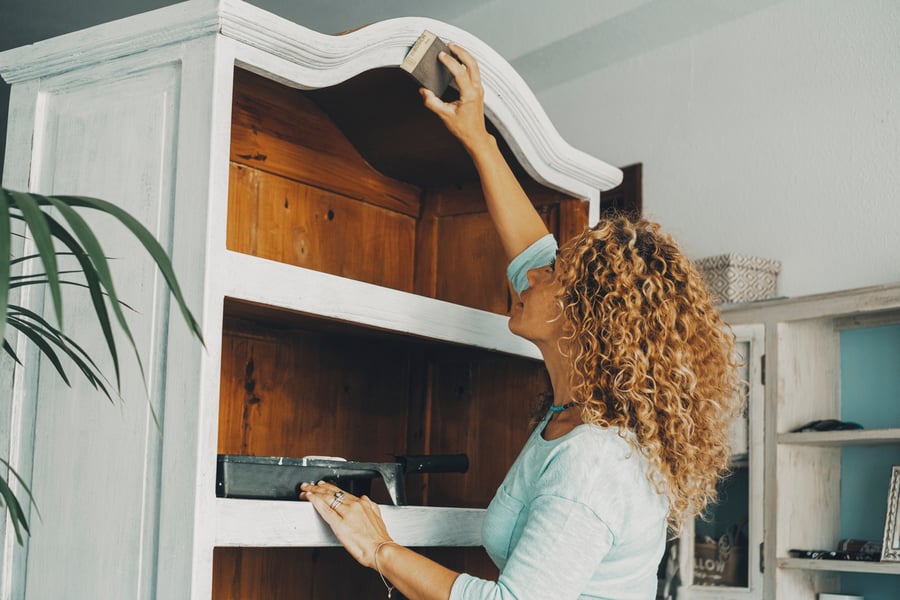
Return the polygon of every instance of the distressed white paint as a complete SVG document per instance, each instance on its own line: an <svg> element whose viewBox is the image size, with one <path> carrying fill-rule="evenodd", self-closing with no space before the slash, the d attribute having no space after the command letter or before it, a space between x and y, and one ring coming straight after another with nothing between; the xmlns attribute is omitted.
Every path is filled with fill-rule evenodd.
<svg viewBox="0 0 900 600"><path fill-rule="evenodd" d="M784 569L796 569L814 571L824 571L844 573L866 573L900 575L900 563L884 562L844 561L828 561L809 559L778 558L778 567Z"/></svg>
<svg viewBox="0 0 900 600"><path fill-rule="evenodd" d="M881 445L900 442L900 429L868 429L864 430L792 433L778 434L777 439L779 444L789 444L823 446L858 446Z"/></svg>
<svg viewBox="0 0 900 600"><path fill-rule="evenodd" d="M430 339L452 342L539 359L541 354L534 345L510 333L506 326L508 319L504 316L365 283L230 251L224 251L220 262L225 296L283 308L317 316Z"/></svg>
<svg viewBox="0 0 900 600"><path fill-rule="evenodd" d="M30 454L33 442L34 403L28 402L25 390L36 388L38 371L25 372L4 353L0 359L0 390L10 390L0 396L0 452L26 482L31 480L31 465ZM7 164L13 167L4 172L3 186L12 189L26 189L30 174L30 152L32 141L32 127L37 107L37 82L27 82L12 91L11 102L15 108L9 112L16 120L8 129L8 144L26 149L18 154L7 153ZM25 547L19 546L8 513L0 522L0 582L9 582L0 586L0 600L11 600L12 590L24 588L25 562L28 538L24 539ZM21 336L16 336L7 329L6 336L19 359L34 365L38 357L37 350ZM29 306L39 306L40 298L27 289L10 292L10 302L20 302ZM12 238L12 251L24 253L29 251L23 238ZM25 498L25 491L18 482L7 477L10 486L19 499ZM30 522L36 515L29 503L22 507ZM14 225L14 230L21 234L23 227Z"/></svg>
<svg viewBox="0 0 900 600"><path fill-rule="evenodd" d="M216 546L284 547L288 546L305 547L335 546L340 545L329 528L317 514L311 504L305 502L217 499L215 504L216 520ZM481 509L381 505L380 509L391 537L402 545L419 547L432 546L481 546L481 529L485 511Z"/></svg>
<svg viewBox="0 0 900 600"><path fill-rule="evenodd" d="M145 595L142 559L154 560L160 436L150 415L150 403L158 412L162 406L159 387L166 366L160 347L169 314L156 274L121 228L107 219L89 219L104 235L104 252L113 257L136 257L110 263L118 293L145 318L132 321L134 338L144 362L149 399L143 389L140 373L123 336L118 338L122 371L122 399L111 407L69 368L73 386L69 388L45 366L36 394L32 490L41 503L43 519L35 520L29 547L26 589L31 597L64 597L75 590L85 597ZM178 68L170 64L92 85L49 81L43 86L43 128L35 140L36 171L31 188L46 193L74 193L112 199L146 224L164 246L168 246L175 136ZM111 377L113 373L87 298L66 302L65 328ZM92 540L93 552L86 552L79 538ZM121 561L123 551L135 560Z"/></svg>
<svg viewBox="0 0 900 600"><path fill-rule="evenodd" d="M236 0L195 0L1 54L0 75L14 83L4 185L41 192L88 194L115 201L140 218L170 252L183 289L205 332L205 349L194 341L159 285L158 277L126 234L97 219L107 253L122 258L113 264L121 296L140 311L130 319L147 375L149 399L145 397L137 369L120 340L124 400L111 407L78 380L70 392L46 367L2 376L16 387L12 399L1 404L0 417L12 416L0 440L31 483L44 511L26 554L11 547L9 527L4 528L0 599L84 597L147 598L210 598L214 545L334 544L308 505L289 503L272 511L254 509L255 504L214 498L223 304L227 295L403 334L537 358L536 349L508 333L505 317L225 251L232 80L236 64L300 89L336 84L369 68L397 65L423 27L467 45L482 62L490 116L531 174L548 185L591 201L590 216L596 219L599 190L617 183L620 172L564 143L516 72L484 43L455 28L428 19L401 19L374 25L340 37L324 36ZM401 542L419 545L474 545L480 541L481 510L407 507L386 509L389 526ZM67 329L97 357L105 353L86 304L68 301ZM159 415L162 431L155 430L149 406Z"/></svg>

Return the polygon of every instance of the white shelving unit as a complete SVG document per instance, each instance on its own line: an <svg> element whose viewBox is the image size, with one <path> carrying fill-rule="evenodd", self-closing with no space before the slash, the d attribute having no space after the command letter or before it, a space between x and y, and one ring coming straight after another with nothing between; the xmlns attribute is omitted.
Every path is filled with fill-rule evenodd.
<svg viewBox="0 0 900 600"><path fill-rule="evenodd" d="M536 359L537 349L509 334L504 316L226 250L233 83L238 68L292 88L310 90L338 84L374 69L396 67L424 28L465 45L480 61L487 114L525 171L541 185L587 202L590 222L599 215L599 192L619 184L620 171L567 145L560 137L523 81L506 61L474 36L446 24L423 18L395 19L338 36L322 35L238 0L193 0L0 54L0 74L12 87L3 187L49 194L82 194L113 200L143 221L169 251L186 296L201 322L207 345L201 348L174 314L151 265L119 261L113 266L119 294L137 309L131 325L145 363L150 397L147 403L136 364L123 366L123 402L111 408L80 380L70 389L44 368L1 375L14 391L0 398L0 416L12 426L0 430L0 450L27 479L42 510L26 549L17 548L11 528L0 523L0 598L211 598L214 550L218 547L330 546L336 543L306 505L215 498L224 305L234 299L281 312L400 336ZM386 508L386 517L400 542L419 546L478 545L482 509L435 507ZM102 341L75 301L69 303L69 334L98 356L103 353ZM104 231L104 247L109 255L130 256L138 254L122 232ZM18 341L18 355L34 362L36 354ZM160 416L161 431L153 423L150 407ZM41 298L24 299L40 309Z"/></svg>
<svg viewBox="0 0 900 600"><path fill-rule="evenodd" d="M805 297L723 307L723 315L734 325L761 324L765 327L766 345L765 461L764 518L766 525L763 554L766 597L805 600L814 600L819 592L838 592L840 573L900 575L900 563L800 559L788 557L791 549L834 549L841 536L841 453L848 448L897 448L900 444L900 423L869 424L889 427L858 430L791 433L795 429L816 419L840 419L842 402L859 402L865 399L841 399L840 332L849 328L870 327L900 323L900 285L887 285Z"/></svg>

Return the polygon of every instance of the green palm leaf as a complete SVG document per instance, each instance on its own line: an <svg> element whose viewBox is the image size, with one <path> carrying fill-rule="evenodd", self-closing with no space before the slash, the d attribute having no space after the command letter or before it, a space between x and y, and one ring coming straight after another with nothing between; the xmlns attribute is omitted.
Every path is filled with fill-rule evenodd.
<svg viewBox="0 0 900 600"><path fill-rule="evenodd" d="M20 503L9 486L6 479L0 476L0 506L5 505L9 511L18 543L23 544L22 531L30 535L30 530L27 519ZM10 466L8 462L0 458L0 462L20 483L27 494L33 506L37 508L30 490L23 480L14 469Z"/></svg>
<svg viewBox="0 0 900 600"><path fill-rule="evenodd" d="M166 252L149 231L136 219L123 209L111 203L101 200L88 197L76 196L60 196L56 198L74 207L83 207L95 209L113 216L119 220L143 245L146 251L151 255L169 287L190 330L200 341L205 346L200 326L189 309L181 291L170 260Z"/></svg>
<svg viewBox="0 0 900 600"><path fill-rule="evenodd" d="M23 307L11 305L8 317L9 323L16 328L25 327L29 331L23 332L28 337L34 335L40 337L42 344L35 342L39 347L43 344L51 344L67 355L82 372L94 388L100 391L112 401L112 396L104 383L105 379L96 363L90 357L76 342L51 325L39 315ZM64 372L58 368L60 375L68 385Z"/></svg>
<svg viewBox="0 0 900 600"><path fill-rule="evenodd" d="M55 250L50 230L45 215L40 209L38 201L31 195L26 193L4 190L4 194L9 198L9 202L19 210L33 236L33 240L36 248L41 257L48 280L56 316L58 321L62 326L62 301Z"/></svg>
<svg viewBox="0 0 900 600"><path fill-rule="evenodd" d="M121 390L119 359L113 328L114 321L129 341L146 385L143 364L122 307L133 310L117 296L107 258L96 235L77 209L96 210L114 217L138 239L163 276L191 332L204 344L198 323L187 306L167 253L146 228L126 211L107 201L82 196L46 196L0 189L0 256L7 260L0 260L0 337L3 349L18 365L23 365L5 335L9 326L31 341L46 358L66 384L71 385L61 357L66 356L90 384L112 400L105 378L95 362L82 347L62 332L62 292L64 287L79 287L87 290L113 363L117 390ZM30 309L9 303L10 289L45 285L49 288L57 326ZM22 532L30 533L26 512L8 484L9 478L0 475L0 507L8 510L18 541L22 544ZM36 253L19 257L11 257L11 245L13 219L22 222L32 239ZM12 275L12 268L39 259L44 272ZM79 268L60 271L57 260L61 256L74 256ZM26 484L6 461L0 457L0 461L21 484L33 505L31 493ZM84 278L84 283L60 279L61 275L79 274ZM55 218L46 208L53 208L61 218ZM159 427L157 416L151 404L151 414ZM54 241L65 248L57 252Z"/></svg>

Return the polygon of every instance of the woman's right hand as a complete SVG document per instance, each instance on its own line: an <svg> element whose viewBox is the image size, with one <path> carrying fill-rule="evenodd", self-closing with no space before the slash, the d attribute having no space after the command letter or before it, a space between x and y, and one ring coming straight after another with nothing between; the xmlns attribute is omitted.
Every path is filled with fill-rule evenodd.
<svg viewBox="0 0 900 600"><path fill-rule="evenodd" d="M480 180L486 205L497 230L506 256L511 260L548 232L547 227L531 202L500 150L498 140L486 130L484 110L484 92L477 60L463 48L455 44L448 44L455 57L442 53L438 57L454 77L459 93L459 99L453 102L445 102L425 88L421 92L426 106L440 118L451 133L459 139L472 159Z"/></svg>
<svg viewBox="0 0 900 600"><path fill-rule="evenodd" d="M449 47L456 57L441 52L438 58L454 77L460 98L452 102L444 102L431 91L422 87L420 91L425 101L425 106L437 115L453 135L458 138L470 153L477 150L479 145L492 140L486 129L484 113L484 92L481 81L479 68L476 60L467 50L451 42Z"/></svg>

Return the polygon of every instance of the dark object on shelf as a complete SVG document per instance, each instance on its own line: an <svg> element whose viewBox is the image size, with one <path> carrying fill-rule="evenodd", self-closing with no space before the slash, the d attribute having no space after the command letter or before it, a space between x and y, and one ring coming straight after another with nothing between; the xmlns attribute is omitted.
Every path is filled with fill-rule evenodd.
<svg viewBox="0 0 900 600"><path fill-rule="evenodd" d="M881 555L867 552L831 550L814 550L792 549L789 552L789 556L796 558L824 560L864 561L879 561Z"/></svg>
<svg viewBox="0 0 900 600"><path fill-rule="evenodd" d="M843 539L838 542L836 550L844 552L868 554L876 554L880 555L884 544L880 541L875 540L853 539Z"/></svg>
<svg viewBox="0 0 900 600"><path fill-rule="evenodd" d="M453 76L438 59L439 52L443 51L452 56L452 54L446 44L437 36L431 32L425 30L416 41L399 67L409 73L424 87L435 93L438 97L442 96L451 82Z"/></svg>
<svg viewBox="0 0 900 600"><path fill-rule="evenodd" d="M825 419L812 421L800 427L793 429L791 433L819 431L817 432L827 431L850 430L858 430L864 428L859 424L854 422L835 420L837 419Z"/></svg>
<svg viewBox="0 0 900 600"><path fill-rule="evenodd" d="M370 493L372 480L379 477L383 480L392 501L397 506L407 505L404 475L414 473L467 472L469 462L465 454L449 455L406 455L396 456L396 462L375 463L367 462L356 462L334 457L306 457L302 458L262 457L235 455L218 455L216 493L218 497L254 499L297 500L300 492L299 487L302 482L328 481L357 496Z"/></svg>

